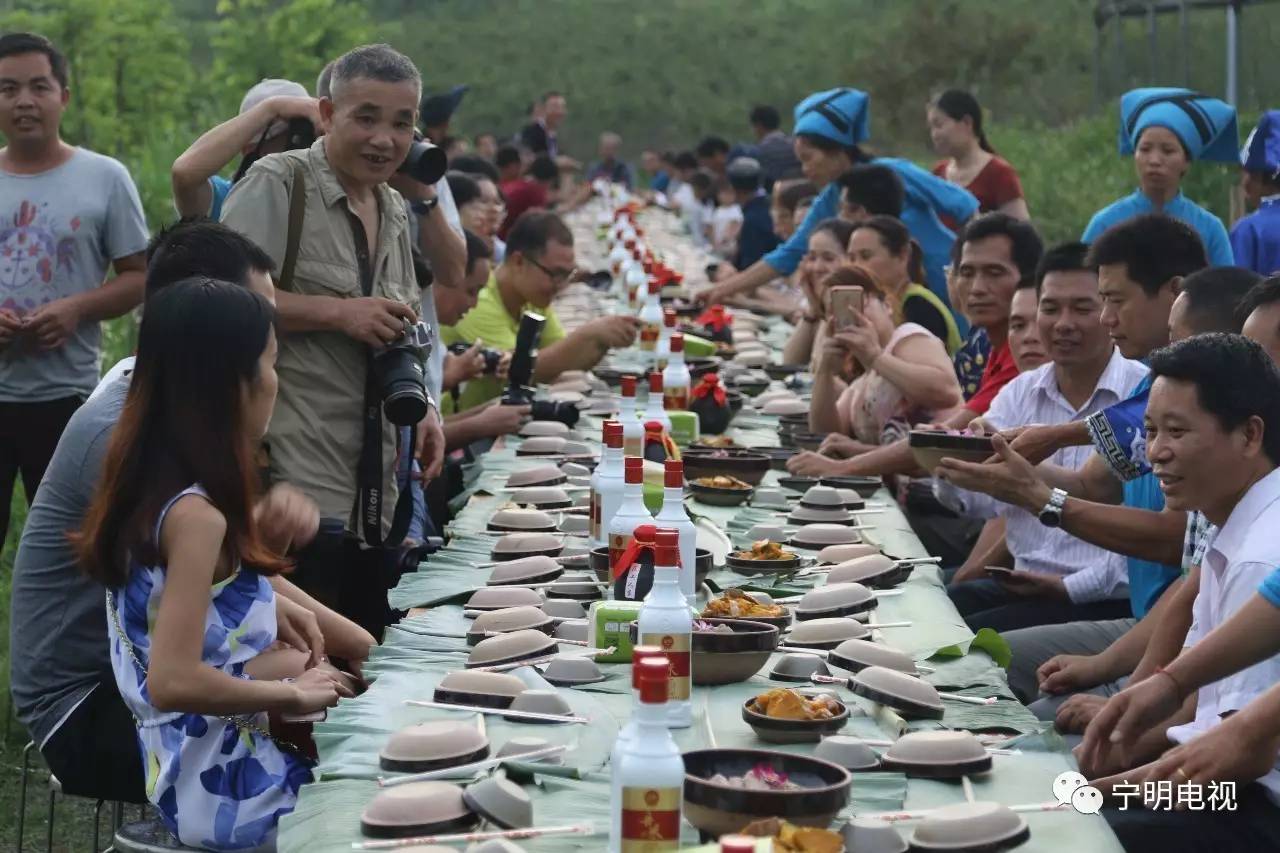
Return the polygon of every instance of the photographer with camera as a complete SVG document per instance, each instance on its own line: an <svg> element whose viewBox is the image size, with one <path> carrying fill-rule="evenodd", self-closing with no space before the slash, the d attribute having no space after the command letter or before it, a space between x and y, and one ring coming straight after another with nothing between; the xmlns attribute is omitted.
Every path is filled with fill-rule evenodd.
<svg viewBox="0 0 1280 853"><path fill-rule="evenodd" d="M316 140L320 123L318 100L309 96L302 84L282 79L264 79L250 88L243 98L238 115L207 131L174 161L171 170L171 183L175 209L182 218L205 216L216 221L220 217L222 205L234 182L216 174L238 155L243 157L236 177L242 176L256 160L266 155L309 146Z"/></svg>
<svg viewBox="0 0 1280 853"><path fill-rule="evenodd" d="M589 369L597 364L610 349L632 345L639 327L634 316L608 316L589 321L567 335L550 304L554 296L565 287L576 270L573 234L557 214L533 209L519 216L508 235L506 259L495 271L479 295L477 303L457 324L441 326L441 341L446 345L481 340L488 346L505 351L514 351L521 317L528 308L546 317L532 380L539 383L552 381L565 370ZM457 411L466 411L501 394L504 383L493 377L483 376L468 381L457 402Z"/></svg>
<svg viewBox="0 0 1280 853"><path fill-rule="evenodd" d="M386 45L366 45L344 54L333 64L329 96L320 98L321 137L309 148L261 158L235 186L224 205L223 222L256 240L278 264L279 398L265 442L269 482L291 482L317 503L322 519L320 534L300 559L295 581L378 636L392 617L385 593L397 580L402 566L412 560L399 550L411 515L411 501L400 501L395 475L397 454L414 452L428 478L438 471L444 439L424 383L424 368L430 333L417 323L421 294L413 258L411 224L402 196L388 185L399 169L409 171L424 198L443 173L443 156L432 162L433 149L415 141L414 130L422 80L411 60ZM398 426L415 426L414 447L396 447ZM414 212L428 221L443 217L436 205L424 201ZM438 230L451 234L447 222L430 222Z"/></svg>

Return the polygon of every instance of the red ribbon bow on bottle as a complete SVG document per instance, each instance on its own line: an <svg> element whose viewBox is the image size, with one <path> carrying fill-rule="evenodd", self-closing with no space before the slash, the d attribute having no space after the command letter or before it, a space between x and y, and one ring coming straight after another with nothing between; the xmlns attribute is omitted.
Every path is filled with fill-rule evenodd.
<svg viewBox="0 0 1280 853"><path fill-rule="evenodd" d="M732 324L732 314L721 304L716 304L708 307L695 321L696 325L704 326L715 331L721 331Z"/></svg>
<svg viewBox="0 0 1280 853"><path fill-rule="evenodd" d="M694 400L710 396L718 406L723 406L727 404L727 397L724 389L719 380L718 373L710 372L703 375L700 382L691 389L691 396Z"/></svg>
<svg viewBox="0 0 1280 853"><path fill-rule="evenodd" d="M636 527L627 545L610 568L611 580L615 581L639 561L644 552L649 552L652 559L656 551L655 539L657 526L650 524L643 524ZM681 565L677 556L677 566Z"/></svg>

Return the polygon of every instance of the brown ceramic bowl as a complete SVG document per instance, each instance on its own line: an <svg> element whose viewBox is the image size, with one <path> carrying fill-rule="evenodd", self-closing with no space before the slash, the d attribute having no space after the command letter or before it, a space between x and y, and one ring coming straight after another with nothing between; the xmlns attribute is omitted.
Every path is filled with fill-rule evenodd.
<svg viewBox="0 0 1280 853"><path fill-rule="evenodd" d="M726 626L732 629L731 633L695 630L692 635L691 660L693 685L717 685L741 682L756 674L768 661L779 641L779 629L772 625L752 620L708 618L699 620L715 626Z"/></svg>
<svg viewBox="0 0 1280 853"><path fill-rule="evenodd" d="M848 707L839 702L839 712L830 719L812 720L801 720L770 717L755 710L755 696L743 703L742 716L760 740L771 743L787 744L800 743L817 743L826 735L835 734L847 724L849 717ZM821 693L832 695L830 691L820 690L807 691L799 690L810 695Z"/></svg>
<svg viewBox="0 0 1280 853"><path fill-rule="evenodd" d="M687 450L682 457L686 479L690 481L703 477L713 477L719 475L732 476L753 486L758 486L770 468L771 460L766 454L739 448L726 448L714 450Z"/></svg>

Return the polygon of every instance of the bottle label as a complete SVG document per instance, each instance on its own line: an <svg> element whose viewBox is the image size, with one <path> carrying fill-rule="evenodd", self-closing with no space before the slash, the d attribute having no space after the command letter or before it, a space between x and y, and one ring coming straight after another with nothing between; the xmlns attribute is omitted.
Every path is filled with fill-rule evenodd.
<svg viewBox="0 0 1280 853"><path fill-rule="evenodd" d="M621 838L620 850L624 853L654 853L679 850L682 790L678 787L660 788L623 785L622 789Z"/></svg>
<svg viewBox="0 0 1280 853"><path fill-rule="evenodd" d="M609 553L609 562L611 569L626 549L632 538L632 536L628 534L610 533L608 541Z"/></svg>
<svg viewBox="0 0 1280 853"><path fill-rule="evenodd" d="M592 542L599 542L601 538L601 497L597 490L593 488L590 492L589 501L589 537Z"/></svg>
<svg viewBox="0 0 1280 853"><path fill-rule="evenodd" d="M652 645L660 647L669 661L669 678L668 697L669 701L689 700L691 693L691 663L690 658L691 638L690 634L668 634L650 633L640 635L639 639L640 645Z"/></svg>
<svg viewBox="0 0 1280 853"><path fill-rule="evenodd" d="M660 331L660 325L651 323L644 323L641 327L639 335L639 350L651 352L656 350L657 343Z"/></svg>
<svg viewBox="0 0 1280 853"><path fill-rule="evenodd" d="M688 409L689 390L687 387L664 388L664 409L669 410L684 410Z"/></svg>

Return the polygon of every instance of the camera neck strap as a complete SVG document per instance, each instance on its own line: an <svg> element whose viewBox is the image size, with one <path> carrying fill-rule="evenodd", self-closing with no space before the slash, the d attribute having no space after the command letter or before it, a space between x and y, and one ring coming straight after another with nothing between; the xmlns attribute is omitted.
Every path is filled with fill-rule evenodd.
<svg viewBox="0 0 1280 853"><path fill-rule="evenodd" d="M371 548L397 548L403 542L412 519L413 503L411 489L407 486L400 490L389 533L383 538L381 521L384 506L383 417L380 389L376 378L373 349L365 345L366 375L363 404L363 437L357 472L358 523L364 542ZM354 213L347 211L355 245L362 295L368 297L373 295L374 273L374 247L369 247L364 225ZM412 454L416 446L417 425L409 429L408 441L399 447L400 454Z"/></svg>

